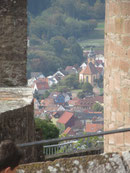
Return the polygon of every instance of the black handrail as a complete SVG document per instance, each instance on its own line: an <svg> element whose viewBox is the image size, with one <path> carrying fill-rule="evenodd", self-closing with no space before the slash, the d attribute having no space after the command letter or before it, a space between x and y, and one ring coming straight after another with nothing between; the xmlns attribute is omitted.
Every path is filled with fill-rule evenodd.
<svg viewBox="0 0 130 173"><path fill-rule="evenodd" d="M84 135L79 135L70 137L58 138L53 139L45 140L38 141L25 143L21 144L17 144L17 146L22 147L27 147L32 146L39 145L43 144L44 145L57 143L63 141L73 140L89 137L100 136L112 134L119 133L127 132L130 131L130 128L123 128L125 129L120 129L108 131L102 132L91 133Z"/></svg>

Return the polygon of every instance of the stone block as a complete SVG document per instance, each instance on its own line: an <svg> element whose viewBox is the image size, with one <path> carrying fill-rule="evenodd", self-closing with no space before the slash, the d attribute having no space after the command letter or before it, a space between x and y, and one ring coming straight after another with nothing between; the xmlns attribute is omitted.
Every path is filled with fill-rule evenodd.
<svg viewBox="0 0 130 173"><path fill-rule="evenodd" d="M34 173L75 173L109 173L107 172L114 173L128 173L129 169L126 171L124 163L121 156L119 154L115 153L107 153L109 154L93 155L89 155L80 157L66 158L58 159L54 161L43 162L39 163L28 164L24 165L20 165L18 168L18 173L24 172L29 173L33 172Z"/></svg>
<svg viewBox="0 0 130 173"><path fill-rule="evenodd" d="M115 33L122 34L123 33L124 19L123 18L118 16L119 17L115 17L114 19L115 25L114 23L115 29Z"/></svg>
<svg viewBox="0 0 130 173"><path fill-rule="evenodd" d="M124 21L124 34L130 34L130 19L128 19Z"/></svg>
<svg viewBox="0 0 130 173"><path fill-rule="evenodd" d="M24 87L25 88L19 88L21 87L17 88L0 88L0 114L0 141L8 139L12 139L14 141L18 144L34 141L35 141L35 134L34 119L34 115L33 108L34 110L33 99L32 89ZM33 148L26 148L24 149L25 153L25 162L31 162L35 160L35 156L34 158L35 153Z"/></svg>
<svg viewBox="0 0 130 173"><path fill-rule="evenodd" d="M120 100L120 110L124 117L126 113L130 113L130 109L129 108L130 104L127 99L123 98L121 99Z"/></svg>
<svg viewBox="0 0 130 173"><path fill-rule="evenodd" d="M124 2L119 3L120 7L121 15L126 16L130 16L130 1L128 0L127 0Z"/></svg>
<svg viewBox="0 0 130 173"><path fill-rule="evenodd" d="M122 46L128 48L130 45L130 36L122 36Z"/></svg>
<svg viewBox="0 0 130 173"><path fill-rule="evenodd" d="M21 0L1 0L0 3L0 20L1 22L0 29L0 74L1 72L0 79L0 87L11 86L26 86L27 82L26 77L26 65L27 59L26 55L27 47L27 1L25 0L19 1Z"/></svg>
<svg viewBox="0 0 130 173"><path fill-rule="evenodd" d="M117 94L114 93L113 95L112 104L113 109L118 110L120 105L119 102L120 104L120 99Z"/></svg>
<svg viewBox="0 0 130 173"><path fill-rule="evenodd" d="M114 16L118 14L120 14L120 7L118 3L120 3L115 1L110 1L109 4L109 10L110 8L109 12L109 16L113 17Z"/></svg>
<svg viewBox="0 0 130 173"><path fill-rule="evenodd" d="M130 125L130 113L128 114L129 113L125 114L124 112L124 117L125 121L124 119L125 125L127 127L129 127Z"/></svg>
<svg viewBox="0 0 130 173"><path fill-rule="evenodd" d="M115 145L115 135L111 134L113 135L109 135L109 145Z"/></svg>
<svg viewBox="0 0 130 173"><path fill-rule="evenodd" d="M120 110L116 112L116 123L118 127L120 127L124 125L125 121L124 119L125 119L123 115L120 111Z"/></svg>
<svg viewBox="0 0 130 173"><path fill-rule="evenodd" d="M122 70L124 72L128 73L128 71L130 67L129 63L126 61L120 60L120 65L119 63L120 70Z"/></svg>
<svg viewBox="0 0 130 173"><path fill-rule="evenodd" d="M121 146L119 147L124 146L124 142L125 144L124 139L124 133L118 133L120 134L116 134L114 135L115 139L115 143L117 147Z"/></svg>
<svg viewBox="0 0 130 173"><path fill-rule="evenodd" d="M126 146L129 146L129 151L130 149L130 132L126 132L125 134L124 132L124 142ZM130 126L129 127L130 129ZM127 148L127 150L128 150L128 149Z"/></svg>

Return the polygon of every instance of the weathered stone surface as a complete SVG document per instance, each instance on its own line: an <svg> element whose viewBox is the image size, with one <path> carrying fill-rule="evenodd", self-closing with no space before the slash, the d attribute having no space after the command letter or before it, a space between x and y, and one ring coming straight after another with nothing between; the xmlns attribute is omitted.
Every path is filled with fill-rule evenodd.
<svg viewBox="0 0 130 173"><path fill-rule="evenodd" d="M17 172L20 173L64 173L94 173L128 173L130 172L130 168L129 164L130 160L130 154L128 151L127 153L123 153L123 157L116 153L112 153L99 155L95 155L91 156L91 155L79 157L70 158L62 159L58 159L52 162L51 161L45 162L36 163L23 165L20 165Z"/></svg>
<svg viewBox="0 0 130 173"><path fill-rule="evenodd" d="M18 109L22 108L28 105L31 105L33 100L33 93L31 88L23 87L12 88L8 87L6 88L0 88L0 115L5 112Z"/></svg>
<svg viewBox="0 0 130 173"><path fill-rule="evenodd" d="M7 139L11 139L17 143L21 143L30 142L35 140L35 133L33 111L33 97L32 90L29 88L22 88L18 87L20 88L0 88L0 141ZM34 161L32 160L34 153L34 149L32 148L27 148L25 152L26 153L26 158L25 162Z"/></svg>
<svg viewBox="0 0 130 173"><path fill-rule="evenodd" d="M25 86L26 84L26 65L27 57L26 59L27 43L27 12L26 8L27 4L26 0L0 0L0 87L7 86Z"/></svg>
<svg viewBox="0 0 130 173"><path fill-rule="evenodd" d="M104 130L109 130L125 128L129 128L130 126L130 69L130 30L129 32L130 24L130 0L106 0L106 8L105 43L105 57L104 92ZM105 143L104 148L105 152L113 152L111 151L120 152L130 150L130 136L128 132L124 134L107 135L105 138Z"/></svg>

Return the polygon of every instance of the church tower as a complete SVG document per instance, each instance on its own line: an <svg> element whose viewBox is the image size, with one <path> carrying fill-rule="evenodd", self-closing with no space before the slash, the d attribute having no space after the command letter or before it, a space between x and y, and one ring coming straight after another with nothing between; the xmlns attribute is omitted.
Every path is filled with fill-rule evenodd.
<svg viewBox="0 0 130 173"><path fill-rule="evenodd" d="M91 61L94 65L95 63L95 61L96 55L93 49L93 47L91 47L89 53L88 52L88 57L87 59L88 65Z"/></svg>

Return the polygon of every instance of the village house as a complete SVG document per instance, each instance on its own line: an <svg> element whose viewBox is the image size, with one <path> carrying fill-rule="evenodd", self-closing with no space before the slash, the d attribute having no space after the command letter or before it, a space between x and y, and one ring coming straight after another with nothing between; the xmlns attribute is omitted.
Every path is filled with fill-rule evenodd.
<svg viewBox="0 0 130 173"><path fill-rule="evenodd" d="M69 74L77 74L78 73L76 68L72 66L67 66L65 69L65 71Z"/></svg>
<svg viewBox="0 0 130 173"><path fill-rule="evenodd" d="M86 123L85 132L88 133L92 133L100 131L103 131L103 124L98 124Z"/></svg>
<svg viewBox="0 0 130 173"><path fill-rule="evenodd" d="M86 68L82 70L79 74L79 82L82 83L90 83L93 87L95 83L95 79L99 79L100 74L99 73L98 71L92 62L91 62L87 64Z"/></svg>
<svg viewBox="0 0 130 173"><path fill-rule="evenodd" d="M46 78L42 79L44 78L40 78L36 80L34 86L34 93L37 92L38 94L42 94L47 90L49 89L48 80L48 78Z"/></svg>
<svg viewBox="0 0 130 173"><path fill-rule="evenodd" d="M76 101L74 107L73 105L74 110L83 110L87 109L88 110L92 110L92 106L96 103L98 103L102 105L103 107L103 96L93 96L91 97L87 97L83 99L78 99L80 100Z"/></svg>
<svg viewBox="0 0 130 173"><path fill-rule="evenodd" d="M58 96L54 99L54 103L60 105L64 105L65 103L65 98L63 94L61 94L57 95Z"/></svg>
<svg viewBox="0 0 130 173"><path fill-rule="evenodd" d="M77 134L71 129L73 128L68 127L62 134L62 136L67 136L65 137L69 136L73 136Z"/></svg>
<svg viewBox="0 0 130 173"><path fill-rule="evenodd" d="M74 113L70 112L64 112L60 118L59 118L57 122L57 126L60 130L61 133L66 129L69 127L72 127L74 124Z"/></svg>
<svg viewBox="0 0 130 173"><path fill-rule="evenodd" d="M90 112L85 110L84 112L75 112L75 117L79 119L78 120L82 122L83 127L87 126L86 125L86 123L92 123L103 124L104 121L103 114L102 112Z"/></svg>
<svg viewBox="0 0 130 173"><path fill-rule="evenodd" d="M58 82L58 80L53 76L49 76L47 77L48 79L48 83L49 87L50 87L57 84Z"/></svg>
<svg viewBox="0 0 130 173"><path fill-rule="evenodd" d="M62 72L58 70L54 75L53 73L53 77L58 81L62 80L65 76Z"/></svg>
<svg viewBox="0 0 130 173"><path fill-rule="evenodd" d="M87 64L85 63L86 62L82 63L80 67L82 70L86 68Z"/></svg>
<svg viewBox="0 0 130 173"><path fill-rule="evenodd" d="M94 48L91 48L87 55L87 63L85 62L79 67L82 69L79 74L79 82L82 83L87 83L87 82L91 84L93 86L95 85L95 81L97 78L98 80L101 75L103 76L104 74L104 62L103 58L99 58L98 55L96 58L96 55L93 49Z"/></svg>
<svg viewBox="0 0 130 173"><path fill-rule="evenodd" d="M31 78L39 79L40 78L45 78L45 76L41 73L43 72L31 72Z"/></svg>
<svg viewBox="0 0 130 173"><path fill-rule="evenodd" d="M57 124L57 122L64 112L65 111L55 111L57 112L52 112L51 115L51 120L56 126Z"/></svg>
<svg viewBox="0 0 130 173"><path fill-rule="evenodd" d="M75 116L75 119L74 124L71 128L76 135L79 135L84 133L84 126L82 122Z"/></svg>

